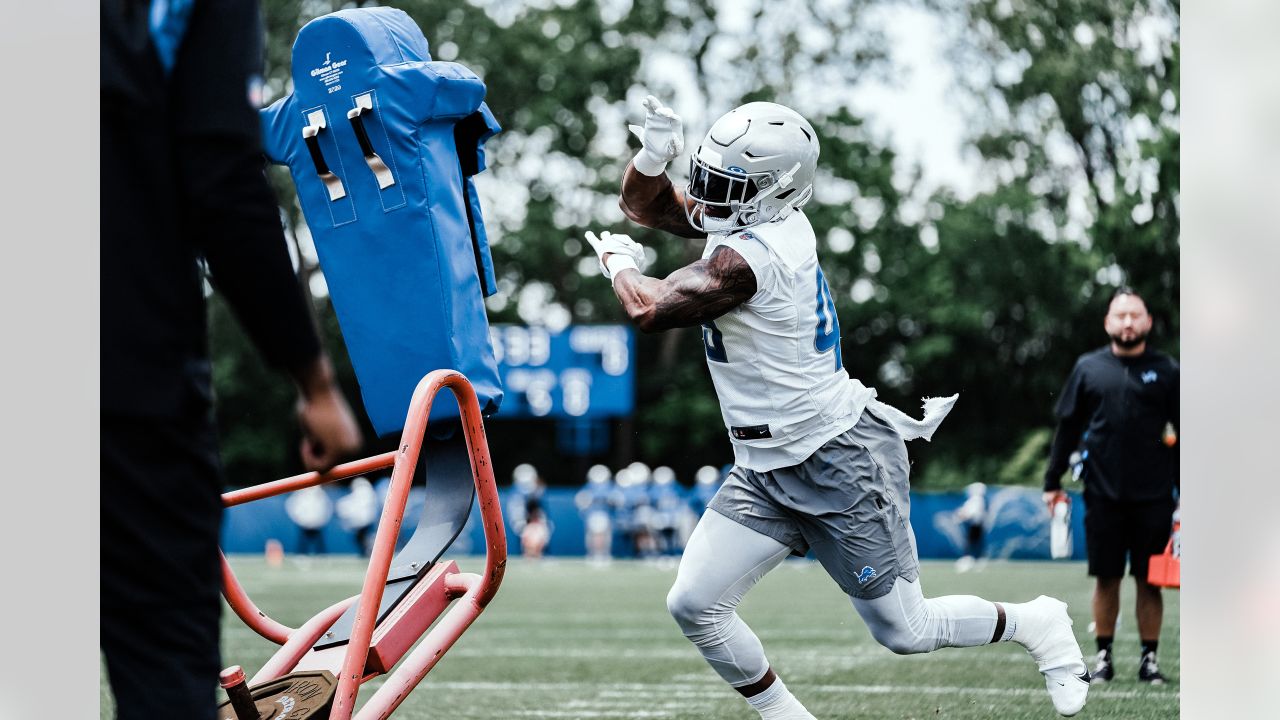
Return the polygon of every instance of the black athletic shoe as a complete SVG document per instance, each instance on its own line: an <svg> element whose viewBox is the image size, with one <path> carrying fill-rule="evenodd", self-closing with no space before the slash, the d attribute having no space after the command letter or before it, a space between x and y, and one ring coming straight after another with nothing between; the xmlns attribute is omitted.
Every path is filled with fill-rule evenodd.
<svg viewBox="0 0 1280 720"><path fill-rule="evenodd" d="M1139 681L1155 685L1159 685L1164 684L1165 680L1164 676L1160 673L1157 664L1155 652L1148 652L1141 658L1138 676Z"/></svg>
<svg viewBox="0 0 1280 720"><path fill-rule="evenodd" d="M1114 676L1114 670L1110 653L1104 650L1098 653L1096 657L1096 662L1093 669L1089 675L1089 681L1091 684L1107 682L1111 681ZM1154 656L1152 660L1154 668Z"/></svg>

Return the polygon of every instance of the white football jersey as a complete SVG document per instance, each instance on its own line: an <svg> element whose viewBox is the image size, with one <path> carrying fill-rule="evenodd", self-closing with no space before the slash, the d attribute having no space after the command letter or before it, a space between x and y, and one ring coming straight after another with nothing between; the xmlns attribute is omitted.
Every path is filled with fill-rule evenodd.
<svg viewBox="0 0 1280 720"><path fill-rule="evenodd" d="M876 392L851 379L842 364L839 324L833 299L817 259L815 234L803 212L794 212L785 220L730 233L710 235L702 258L708 258L720 245L730 247L744 258L755 275L758 290L750 299L724 315L702 325L707 361L739 466L762 472L800 463L824 443L852 427Z"/></svg>

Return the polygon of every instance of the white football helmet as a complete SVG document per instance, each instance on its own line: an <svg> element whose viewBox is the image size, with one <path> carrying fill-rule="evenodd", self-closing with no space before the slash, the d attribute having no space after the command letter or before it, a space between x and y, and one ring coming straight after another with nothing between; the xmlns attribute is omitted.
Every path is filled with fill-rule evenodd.
<svg viewBox="0 0 1280 720"><path fill-rule="evenodd" d="M655 485L663 486L672 484L675 480L675 473L672 468L665 466L661 466L653 470L652 476L652 480Z"/></svg>
<svg viewBox="0 0 1280 720"><path fill-rule="evenodd" d="M515 488L526 493L531 491L537 486L538 473L536 469L533 465L527 463L523 463L516 466L513 471L513 484Z"/></svg>
<svg viewBox="0 0 1280 720"><path fill-rule="evenodd" d="M635 461L630 464L627 469L629 470L633 484L647 484L651 481L652 473L650 467L646 464L639 461Z"/></svg>
<svg viewBox="0 0 1280 720"><path fill-rule="evenodd" d="M690 160L690 171L686 194L691 203L685 206L690 225L706 233L728 233L768 222L781 221L812 198L819 147L817 136L809 122L791 108L771 102L751 102L732 110L714 123Z"/></svg>
<svg viewBox="0 0 1280 720"><path fill-rule="evenodd" d="M696 471L695 479L697 484L702 485L709 485L718 482L720 478L720 472L714 466L703 466Z"/></svg>
<svg viewBox="0 0 1280 720"><path fill-rule="evenodd" d="M608 483L612 477L611 471L604 465L597 464L592 466L587 472L586 476L589 483L595 485L600 485Z"/></svg>

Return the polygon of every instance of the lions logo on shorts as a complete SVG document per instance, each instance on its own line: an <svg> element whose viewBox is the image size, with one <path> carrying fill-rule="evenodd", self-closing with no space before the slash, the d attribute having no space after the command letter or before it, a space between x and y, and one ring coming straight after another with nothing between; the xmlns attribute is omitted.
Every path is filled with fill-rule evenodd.
<svg viewBox="0 0 1280 720"><path fill-rule="evenodd" d="M876 570L870 566L865 566L860 572L857 577L859 584L864 584L877 576Z"/></svg>

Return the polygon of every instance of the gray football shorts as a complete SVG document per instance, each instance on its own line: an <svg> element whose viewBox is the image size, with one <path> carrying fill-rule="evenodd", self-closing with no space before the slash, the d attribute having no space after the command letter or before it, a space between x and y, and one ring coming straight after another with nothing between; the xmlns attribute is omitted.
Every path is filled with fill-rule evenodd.
<svg viewBox="0 0 1280 720"><path fill-rule="evenodd" d="M888 423L867 408L854 427L830 440L799 465L761 472L735 466L708 506L729 519L788 545L799 556L811 550L842 590L855 598L870 599L887 595L899 575L910 582L919 577L919 566L909 521L909 463L904 440Z"/></svg>

